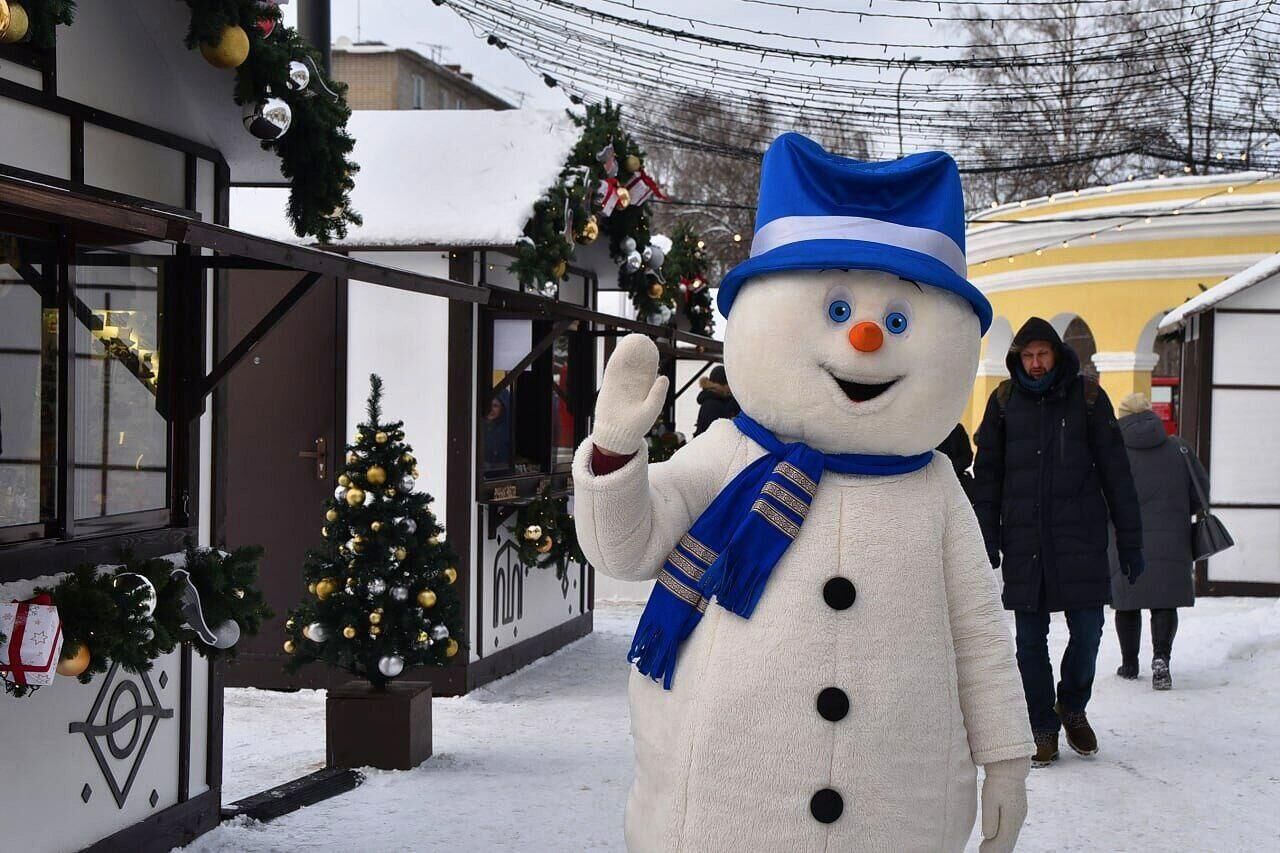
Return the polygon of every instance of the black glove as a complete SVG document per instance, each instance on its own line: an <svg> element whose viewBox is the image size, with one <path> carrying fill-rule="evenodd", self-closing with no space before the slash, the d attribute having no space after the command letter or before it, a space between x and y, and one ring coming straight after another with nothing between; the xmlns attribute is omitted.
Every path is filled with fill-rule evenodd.
<svg viewBox="0 0 1280 853"><path fill-rule="evenodd" d="M1119 558L1121 573L1126 576L1131 586L1135 584L1145 569L1145 561L1140 549L1122 549L1119 553Z"/></svg>
<svg viewBox="0 0 1280 853"><path fill-rule="evenodd" d="M988 556L993 569L998 569L1000 566L1001 560L999 548L992 548L988 550Z"/></svg>

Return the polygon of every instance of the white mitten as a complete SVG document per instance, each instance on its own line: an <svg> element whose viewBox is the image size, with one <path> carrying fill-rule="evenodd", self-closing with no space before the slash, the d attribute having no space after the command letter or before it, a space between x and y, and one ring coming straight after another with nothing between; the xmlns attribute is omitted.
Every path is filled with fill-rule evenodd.
<svg viewBox="0 0 1280 853"><path fill-rule="evenodd" d="M980 845L980 853L1012 853L1021 828L1027 814L1026 779L1030 768L1030 758L1016 758L984 765L985 777L982 785L981 800L981 827L983 839Z"/></svg>
<svg viewBox="0 0 1280 853"><path fill-rule="evenodd" d="M660 414L667 395L668 378L657 375L659 354L656 345L647 337L640 334L631 334L621 339L606 366L596 404L594 428L591 437L596 446L615 455L628 455L639 451L645 446L645 437Z"/></svg>

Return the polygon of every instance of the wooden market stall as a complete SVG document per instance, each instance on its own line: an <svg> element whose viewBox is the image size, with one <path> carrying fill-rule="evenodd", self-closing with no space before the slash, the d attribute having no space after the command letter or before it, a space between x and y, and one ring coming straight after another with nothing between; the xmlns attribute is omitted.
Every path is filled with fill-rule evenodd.
<svg viewBox="0 0 1280 853"><path fill-rule="evenodd" d="M357 111L350 122L361 172L352 200L365 222L326 248L364 261L476 285L484 297L476 304L378 287L356 276L338 281L313 312L290 319L258 351L263 363L230 378L228 394L227 487L242 497L227 517L227 537L267 544L263 583L278 614L301 595L301 556L318 541L322 503L334 484L304 452L322 446L333 464L361 418L371 372L383 378L386 415L403 421L421 468L420 487L430 493L456 551L467 616L469 655L444 673L406 674L431 681L436 695L460 694L511 672L591 631L594 575L589 566L575 565L563 576L522 563L513 540L513 512L536 495L570 496L572 451L587 434L600 371L615 336L634 330L655 337L669 362L685 357L718 358L719 342L598 310L599 280L616 278L617 268L602 245L583 246L554 294L523 292L508 269L534 204L555 180L580 132L563 112L535 111ZM229 674L232 683L263 687L332 686L348 677L316 666L290 677L281 670L283 657L270 629ZM289 239L279 190L245 186L232 191L232 222L242 230ZM289 459L309 479L294 486L278 479L260 495L265 459ZM256 299L250 291L231 286L225 311L235 319L238 299ZM297 424L300 411L315 419L310 433Z"/></svg>
<svg viewBox="0 0 1280 853"><path fill-rule="evenodd" d="M1211 510L1224 522L1237 545L1196 565L1197 591L1203 594L1280 596L1280 428L1280 363L1270 356L1280 335L1280 255L1273 255L1228 278L1166 315L1159 325L1161 333L1178 335L1182 342L1182 397L1180 435L1193 446L1209 473Z"/></svg>

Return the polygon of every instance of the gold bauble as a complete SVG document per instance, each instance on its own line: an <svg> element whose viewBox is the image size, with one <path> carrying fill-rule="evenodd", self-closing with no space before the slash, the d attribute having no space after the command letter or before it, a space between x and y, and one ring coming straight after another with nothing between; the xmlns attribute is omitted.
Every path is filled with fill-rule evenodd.
<svg viewBox="0 0 1280 853"><path fill-rule="evenodd" d="M339 485L346 487L351 486L351 481L349 477L345 474L340 475L337 481Z"/></svg>
<svg viewBox="0 0 1280 853"><path fill-rule="evenodd" d="M428 543L432 545L438 545L442 541L438 534L432 534L428 539Z"/></svg>
<svg viewBox="0 0 1280 853"><path fill-rule="evenodd" d="M358 580L354 577L348 577L346 580L346 587L349 589L354 589L358 584ZM354 566L351 567L354 568Z"/></svg>
<svg viewBox="0 0 1280 853"><path fill-rule="evenodd" d="M358 460L357 455L353 452L349 452L346 457L346 463L349 465L353 465L357 464Z"/></svg>
<svg viewBox="0 0 1280 853"><path fill-rule="evenodd" d="M385 493L388 498L395 497L397 491L393 488L388 488Z"/></svg>
<svg viewBox="0 0 1280 853"><path fill-rule="evenodd" d="M648 289L648 294L650 298L657 299L663 295L664 289L663 285L659 282L654 281Z"/></svg>
<svg viewBox="0 0 1280 853"><path fill-rule="evenodd" d="M342 633L344 638L349 639L353 639L356 635L357 632L354 626L347 625L343 628Z"/></svg>
<svg viewBox="0 0 1280 853"><path fill-rule="evenodd" d="M567 272L567 262L561 259L552 269L552 274L555 280L559 281L563 279Z"/></svg>
<svg viewBox="0 0 1280 853"><path fill-rule="evenodd" d="M327 577L320 580L315 586L315 594L319 600L324 601L337 590L337 583L335 579Z"/></svg>
<svg viewBox="0 0 1280 853"><path fill-rule="evenodd" d="M378 624L374 624L369 627L369 631L370 635L376 636L381 633L381 628Z"/></svg>
<svg viewBox="0 0 1280 853"><path fill-rule="evenodd" d="M346 493L345 497L349 506L354 507L362 505L365 498L365 494L361 489L355 488L351 488Z"/></svg>
<svg viewBox="0 0 1280 853"><path fill-rule="evenodd" d="M376 443L381 444L385 444L388 440L389 437L387 433L382 431L375 434L375 439Z"/></svg>
<svg viewBox="0 0 1280 853"><path fill-rule="evenodd" d="M417 644L422 645L426 644L431 640L428 632L424 631L420 631L417 636Z"/></svg>
<svg viewBox="0 0 1280 853"><path fill-rule="evenodd" d="M7 9L0 10L0 43L17 43L22 41L26 38L29 28L29 20L27 11L21 4L0 2L0 8L7 5ZM7 17L7 27L3 20Z"/></svg>
<svg viewBox="0 0 1280 853"><path fill-rule="evenodd" d="M631 199L629 190L625 187L618 187L616 191L617 195L617 207L620 209L624 209L629 206Z"/></svg>
<svg viewBox="0 0 1280 853"><path fill-rule="evenodd" d="M314 582L310 582L307 587L308 593L315 596L317 589L317 584Z"/></svg>
<svg viewBox="0 0 1280 853"><path fill-rule="evenodd" d="M550 552L554 546L553 540L548 536L542 540L536 548L537 552L544 554Z"/></svg>
<svg viewBox="0 0 1280 853"><path fill-rule="evenodd" d="M303 627L301 631L301 635L306 639L310 640L311 638L309 632L309 625Z"/></svg>
<svg viewBox="0 0 1280 853"><path fill-rule="evenodd" d="M322 528L321 532L321 536L325 538L329 537L328 536L328 533L327 528Z"/></svg>
<svg viewBox="0 0 1280 853"><path fill-rule="evenodd" d="M444 570L443 574L447 579L449 584L455 583L457 578L457 570L453 567L449 567Z"/></svg>
<svg viewBox="0 0 1280 853"><path fill-rule="evenodd" d="M628 154L624 161L624 164L627 171L633 173L638 172L642 167L642 163L639 157L634 154Z"/></svg>
<svg viewBox="0 0 1280 853"><path fill-rule="evenodd" d="M365 439L364 433L358 432L354 436L354 443L359 444L363 443Z"/></svg>
<svg viewBox="0 0 1280 853"><path fill-rule="evenodd" d="M90 665L91 658L88 646L82 643L73 657L69 658L61 658L57 664L56 671L58 675L73 677L81 675Z"/></svg>
<svg viewBox="0 0 1280 853"><path fill-rule="evenodd" d="M397 547L394 552L394 556L396 560L403 561L407 556L407 550L402 547Z"/></svg>
<svg viewBox="0 0 1280 853"><path fill-rule="evenodd" d="M294 654L296 651L296 645L293 640L286 640L283 645L283 649L286 653L290 654Z"/></svg>
<svg viewBox="0 0 1280 853"><path fill-rule="evenodd" d="M368 620L371 625L376 625L380 624L382 617L381 613L375 611L368 614Z"/></svg>
<svg viewBox="0 0 1280 853"><path fill-rule="evenodd" d="M365 540L362 536L357 535L352 537L351 544L352 550L356 553L363 553Z"/></svg>
<svg viewBox="0 0 1280 853"><path fill-rule="evenodd" d="M593 215L584 224L578 239L583 244L589 244L595 241L599 235L599 227L598 222Z"/></svg>
<svg viewBox="0 0 1280 853"><path fill-rule="evenodd" d="M542 528L538 525L530 525L525 528L523 535L526 540L531 541L536 541L542 537Z"/></svg>
<svg viewBox="0 0 1280 853"><path fill-rule="evenodd" d="M383 526L380 521L375 521L371 523L370 527L372 531L377 532L381 530Z"/></svg>
<svg viewBox="0 0 1280 853"><path fill-rule="evenodd" d="M227 69L238 67L247 59L250 49L250 44L247 32L239 26L229 25L223 28L216 43L200 42L200 50L207 62L216 68Z"/></svg>
<svg viewBox="0 0 1280 853"><path fill-rule="evenodd" d="M293 630L296 626L296 621L292 618L290 618L286 621L285 626L287 630Z"/></svg>
<svg viewBox="0 0 1280 853"><path fill-rule="evenodd" d="M411 475L415 478L420 477L420 472L418 466L414 465L411 469Z"/></svg>
<svg viewBox="0 0 1280 853"><path fill-rule="evenodd" d="M432 590L424 589L417 596L417 603L424 608L431 608L437 603L437 596Z"/></svg>
<svg viewBox="0 0 1280 853"><path fill-rule="evenodd" d="M366 473L366 479L370 484L379 485L385 482L387 477L386 471L382 466L376 465L372 465Z"/></svg>
<svg viewBox="0 0 1280 853"><path fill-rule="evenodd" d="M406 464L411 464L415 461L415 457L410 453L405 452L400 459Z"/></svg>
<svg viewBox="0 0 1280 853"><path fill-rule="evenodd" d="M452 657L456 655L459 649L459 645L455 639L449 638L446 650L446 657Z"/></svg>
<svg viewBox="0 0 1280 853"><path fill-rule="evenodd" d="M337 510L332 508L327 511L325 515L326 521L333 522L338 520L339 516Z"/></svg>

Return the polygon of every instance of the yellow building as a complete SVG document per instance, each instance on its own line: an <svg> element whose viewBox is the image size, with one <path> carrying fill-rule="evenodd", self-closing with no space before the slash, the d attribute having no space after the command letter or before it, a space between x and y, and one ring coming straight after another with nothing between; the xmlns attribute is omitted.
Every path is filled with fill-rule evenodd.
<svg viewBox="0 0 1280 853"><path fill-rule="evenodd" d="M971 431L979 424L988 396L1008 374L1004 361L1015 331L1032 315L1049 320L1082 357L1082 366L1096 375L1114 402L1133 391L1152 392L1152 375L1177 377L1177 347L1157 344L1157 323L1172 308L1280 249L1280 179L1259 171L1219 175L1160 178L1078 190L998 206L972 219L967 237L970 280L992 301L995 319L986 339L967 421Z"/></svg>

